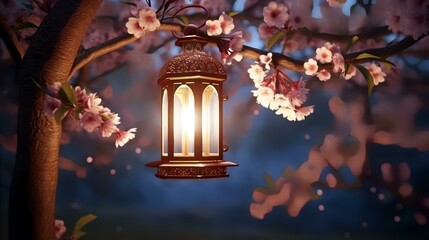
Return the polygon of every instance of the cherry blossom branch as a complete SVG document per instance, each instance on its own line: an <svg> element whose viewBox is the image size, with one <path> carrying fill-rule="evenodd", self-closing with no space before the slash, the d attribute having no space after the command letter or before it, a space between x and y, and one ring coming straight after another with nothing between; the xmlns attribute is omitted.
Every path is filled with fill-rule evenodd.
<svg viewBox="0 0 429 240"><path fill-rule="evenodd" d="M358 64L364 63L377 59L363 58L357 59L358 56L362 54L368 54L373 55L382 59L385 59L391 56L399 53L412 46L422 39L428 35L424 35L416 39L410 36L405 38L398 42L385 47L368 49L352 53L346 54L344 56L344 61L349 63ZM325 64L321 64L318 69L332 69L335 65L332 63Z"/></svg>
<svg viewBox="0 0 429 240"><path fill-rule="evenodd" d="M24 55L24 50L20 44L18 39L17 36L13 30L7 23L7 21L4 16L0 15L0 38L2 39L6 46L10 54L13 58L16 64L19 65Z"/></svg>
<svg viewBox="0 0 429 240"><path fill-rule="evenodd" d="M124 34L87 50L78 56L70 73L69 79L78 70L83 66L96 58L113 51L125 46L137 40L137 38L129 34ZM357 64L359 63L368 62L368 59L359 59L355 60L356 57L363 53L367 53L381 58L385 58L398 53L408 48L426 36L425 35L415 40L411 37L407 37L397 43L385 47L379 48L369 49L353 53L347 54L344 57L345 61ZM273 53L273 61L274 65L281 66L296 72L304 72L305 70L303 66L304 62L303 60L298 60L279 53ZM255 48L245 45L243 45L242 53L244 57L255 60L258 60L260 55L264 55L268 54L268 51ZM156 31L183 31L183 26L173 23L162 23ZM222 39L218 37L208 37L208 40L211 45L217 45ZM333 64L326 64L321 66L321 69L333 68ZM203 36L207 36L206 32L200 31L199 34Z"/></svg>
<svg viewBox="0 0 429 240"><path fill-rule="evenodd" d="M303 34L308 37L312 38L316 38L323 39L328 41L341 42L345 42L350 41L350 39L354 36L360 37L358 38L360 39L364 39L373 38L376 36L383 36L388 34L391 33L387 26L384 26L380 27L375 27L361 34L354 35L352 36L336 34L328 33L313 31L307 28L298 29L297 31Z"/></svg>
<svg viewBox="0 0 429 240"><path fill-rule="evenodd" d="M78 55L76 59L70 72L69 79L81 68L88 63L94 59L123 47L139 39L133 36L135 35L131 35L127 33L107 41L103 43L93 47ZM156 30L163 31L182 31L183 27L177 24L172 24L164 23Z"/></svg>
<svg viewBox="0 0 429 240"><path fill-rule="evenodd" d="M368 62L366 61L362 61L365 59L353 60L353 59L357 57L361 54L363 53L367 53L382 58L386 58L398 53L410 47L428 35L424 35L416 39L412 38L414 37L409 36L394 44L392 44L388 46L380 48L376 48L364 50L357 52L344 55L344 59L347 61L348 60L352 60L353 63L357 63Z"/></svg>

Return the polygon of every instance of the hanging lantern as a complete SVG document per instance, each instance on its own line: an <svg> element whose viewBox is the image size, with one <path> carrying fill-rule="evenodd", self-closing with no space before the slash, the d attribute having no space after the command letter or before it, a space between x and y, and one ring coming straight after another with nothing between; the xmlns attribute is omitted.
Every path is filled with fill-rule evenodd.
<svg viewBox="0 0 429 240"><path fill-rule="evenodd" d="M224 68L221 62L205 53L203 49L207 42L204 38L197 36L197 27L190 25L185 27L184 32L185 36L177 39L176 44L182 48L181 53L168 61L160 71L158 83L161 87L162 122L161 161L150 162L147 166L157 168L156 176L162 178L209 178L228 177L227 167L238 165L223 160L223 152L229 149L223 145L223 126L222 122L223 114L223 102L224 98L222 86L227 76Z"/></svg>

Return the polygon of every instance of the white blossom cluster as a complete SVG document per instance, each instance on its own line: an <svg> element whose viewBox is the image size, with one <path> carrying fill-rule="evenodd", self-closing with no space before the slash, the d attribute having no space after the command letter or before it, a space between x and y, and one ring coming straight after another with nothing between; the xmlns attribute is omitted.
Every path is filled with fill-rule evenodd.
<svg viewBox="0 0 429 240"><path fill-rule="evenodd" d="M268 53L267 55L261 55L258 61L248 69L249 77L253 80L254 85L257 89L252 91L258 104L260 104L264 107L273 110L277 115L281 115L289 121L299 121L303 120L314 111L314 106L302 106L307 98L308 90L305 86L305 82L301 79L298 81L293 81L285 74L277 68L270 73L272 60L272 53Z"/></svg>

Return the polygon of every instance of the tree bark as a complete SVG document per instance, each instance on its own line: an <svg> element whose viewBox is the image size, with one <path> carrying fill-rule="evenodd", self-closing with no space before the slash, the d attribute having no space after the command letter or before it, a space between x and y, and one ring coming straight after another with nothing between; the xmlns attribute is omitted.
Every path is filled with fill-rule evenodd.
<svg viewBox="0 0 429 240"><path fill-rule="evenodd" d="M33 81L39 82L42 86L51 84L57 81L66 81L82 40L89 25L101 3L101 0L60 0L45 18L34 36L18 70L16 78L19 90L18 132L16 160L11 185L9 204L9 239L20 240L28 239L45 240L54 239L55 200L58 174L58 155L60 146L61 128L52 117L46 116L43 109L45 96L41 90L37 88Z"/></svg>

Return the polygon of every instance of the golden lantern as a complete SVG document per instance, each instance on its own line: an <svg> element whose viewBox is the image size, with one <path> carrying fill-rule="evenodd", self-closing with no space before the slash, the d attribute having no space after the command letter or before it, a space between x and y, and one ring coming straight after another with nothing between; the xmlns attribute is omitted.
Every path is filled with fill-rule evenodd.
<svg viewBox="0 0 429 240"><path fill-rule="evenodd" d="M161 92L162 116L161 160L149 163L146 166L158 168L155 176L162 178L211 178L228 177L227 167L237 166L237 164L223 160L223 152L228 149L223 143L223 126L222 122L223 114L223 102L224 98L222 86L227 76L224 67L220 61L213 57L206 54L203 49L207 42L204 38L196 35L197 29L193 24L185 27L184 32L185 36L177 39L176 44L182 48L181 53L168 61L160 71L158 83L162 88Z"/></svg>

